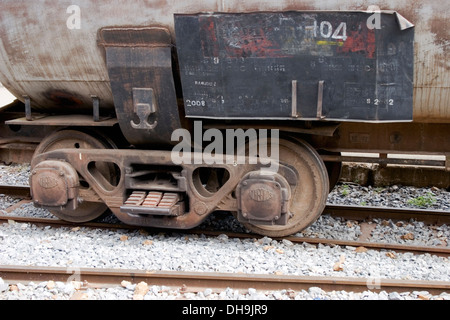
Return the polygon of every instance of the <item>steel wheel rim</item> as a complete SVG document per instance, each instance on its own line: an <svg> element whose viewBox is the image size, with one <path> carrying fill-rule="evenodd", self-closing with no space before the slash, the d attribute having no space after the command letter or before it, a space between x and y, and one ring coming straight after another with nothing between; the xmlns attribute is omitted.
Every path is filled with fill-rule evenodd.
<svg viewBox="0 0 450 320"><path fill-rule="evenodd" d="M298 139L280 139L280 163L295 168L299 177L297 186L291 190L291 197L292 199L289 210L292 215L289 220L287 225L283 226L272 226L254 225L250 223L242 223L246 228L255 233L271 237L282 237L297 233L303 230L315 222L322 213L325 207L327 198L329 191L329 183L327 170L325 165L318 153L307 143Z"/></svg>

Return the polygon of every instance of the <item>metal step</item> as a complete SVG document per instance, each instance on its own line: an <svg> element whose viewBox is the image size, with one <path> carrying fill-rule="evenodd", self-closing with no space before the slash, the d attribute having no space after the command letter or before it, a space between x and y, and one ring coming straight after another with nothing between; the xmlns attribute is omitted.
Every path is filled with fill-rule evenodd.
<svg viewBox="0 0 450 320"><path fill-rule="evenodd" d="M181 195L177 193L167 193L155 191L148 192L142 191L134 191L120 208L123 213L146 215L178 216L184 214L184 202Z"/></svg>

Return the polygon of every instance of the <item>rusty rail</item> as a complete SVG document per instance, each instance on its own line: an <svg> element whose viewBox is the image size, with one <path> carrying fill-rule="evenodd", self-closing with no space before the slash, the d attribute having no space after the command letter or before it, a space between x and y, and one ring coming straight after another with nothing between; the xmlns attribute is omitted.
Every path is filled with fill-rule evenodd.
<svg viewBox="0 0 450 320"><path fill-rule="evenodd" d="M28 198L31 198L30 189L28 186L7 185L6 185L0 185L0 194L4 194L12 196Z"/></svg>
<svg viewBox="0 0 450 320"><path fill-rule="evenodd" d="M182 291L197 292L206 288L219 289L231 288L236 289L244 289L253 288L261 290L280 290L288 288L295 291L306 290L313 286L320 286L324 291L343 290L357 292L369 290L378 292L382 290L387 292L426 291L432 294L437 294L450 291L450 282L442 281L403 280L389 279L373 279L346 277L327 277L261 274L244 274L197 272L149 271L142 270L108 269L45 267L15 266L2 265L0 269L0 277L9 282L63 281L74 280L83 282L86 287L102 287L114 285L118 287L123 280L138 283L142 281L152 285L160 285L182 288Z"/></svg>
<svg viewBox="0 0 450 320"><path fill-rule="evenodd" d="M332 216L347 218L361 221L376 218L381 219L404 220L414 219L431 224L450 224L450 211L427 209L401 208L385 207L363 206L332 205L327 205L324 211L324 214L329 214Z"/></svg>
<svg viewBox="0 0 450 320"><path fill-rule="evenodd" d="M429 223L438 224L450 224L450 211L426 209L400 208L366 206L330 205L327 205L323 213L334 216L357 220L363 220L375 218L391 219L396 220L408 220L412 218ZM14 196L23 197L27 199L31 198L29 187L23 186L0 185L0 193Z"/></svg>

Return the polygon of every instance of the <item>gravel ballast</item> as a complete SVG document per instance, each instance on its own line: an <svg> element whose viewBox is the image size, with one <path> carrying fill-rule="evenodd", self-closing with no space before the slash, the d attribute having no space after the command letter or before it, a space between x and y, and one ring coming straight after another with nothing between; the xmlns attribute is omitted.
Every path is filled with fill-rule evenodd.
<svg viewBox="0 0 450 320"><path fill-rule="evenodd" d="M70 268L111 268L174 271L247 273L285 275L355 277L366 279L370 284L382 279L450 281L450 265L448 259L428 254L401 253L388 251L360 250L354 247L302 244L295 244L287 240L278 241L267 237L248 239L229 238L224 234L217 237L209 237L165 232L151 233L141 230L132 231L91 229L82 227L64 228L41 227L12 222L0 226L0 264L11 265L52 266ZM144 299L326 299L358 300L367 299L450 299L449 293L433 296L426 292L404 292L394 293L365 291L361 293L339 291L328 293L317 287L297 292L288 289L281 291L264 292L253 289L238 291L229 288L220 292L215 292L210 289L197 293L182 292L180 288L159 287L148 284L148 292L137 297ZM329 204L348 204L392 206L404 207L424 205L434 209L450 210L450 197L448 191L434 188L422 189L399 186L380 188L361 187L353 184L342 184L337 186L329 196ZM79 290L78 286L70 282L52 283L9 284L0 279L0 299L136 299L136 284L111 288ZM375 220L370 241L419 245L449 246L450 230L447 225L429 226L417 221ZM297 235L347 240L357 240L361 233L360 223L323 215L317 222ZM7 214L51 217L47 210L37 209L29 203ZM231 217L218 221L209 218L205 225L226 229L233 228L243 228ZM4 195L0 199L0 209L6 215L5 209L18 200ZM27 176L27 168L15 169ZM3 173L0 179L9 179ZM341 266L336 270L335 266L339 261ZM410 199L419 199L416 203Z"/></svg>
<svg viewBox="0 0 450 320"><path fill-rule="evenodd" d="M427 254L420 255L370 250L360 252L353 247L301 244L294 244L287 240L278 241L265 237L258 239L243 239L229 238L224 234L216 237L158 234L154 235L141 231L123 231L99 230L84 228L65 228L37 227L33 225L13 222L0 226L0 262L4 264L65 267L72 269L79 267L96 268L115 268L149 270L209 272L218 272L320 276L361 277L370 282L385 278L392 279L449 281L449 259ZM322 293L322 298L333 298L348 299L350 294L333 297ZM384 298L380 294L372 293L367 296L358 296L374 299ZM337 262L342 262L339 270L335 272L334 267ZM403 297L417 298L413 292ZM91 298L101 298L92 293ZM5 295L14 294L10 290ZM164 298L164 295L154 296Z"/></svg>

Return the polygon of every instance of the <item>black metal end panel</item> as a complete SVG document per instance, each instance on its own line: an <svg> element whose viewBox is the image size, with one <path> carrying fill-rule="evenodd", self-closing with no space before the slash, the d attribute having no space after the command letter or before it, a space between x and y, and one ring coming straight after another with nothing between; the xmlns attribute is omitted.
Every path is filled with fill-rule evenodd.
<svg viewBox="0 0 450 320"><path fill-rule="evenodd" d="M173 144L171 137L172 131L181 127L172 68L172 49L170 33L167 29L156 27L118 28L105 28L100 31L100 45L105 47L108 71L118 120L123 134L130 143L136 145L164 145Z"/></svg>
<svg viewBox="0 0 450 320"><path fill-rule="evenodd" d="M280 119L378 121L412 121L413 103L413 74L414 28L401 30L395 14L356 12L278 12L271 13L175 15L175 29L186 116L194 118L245 119Z"/></svg>

